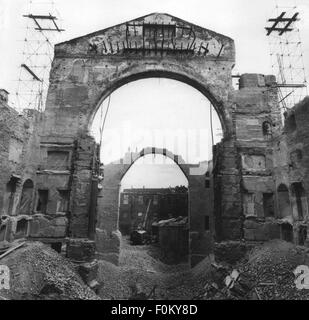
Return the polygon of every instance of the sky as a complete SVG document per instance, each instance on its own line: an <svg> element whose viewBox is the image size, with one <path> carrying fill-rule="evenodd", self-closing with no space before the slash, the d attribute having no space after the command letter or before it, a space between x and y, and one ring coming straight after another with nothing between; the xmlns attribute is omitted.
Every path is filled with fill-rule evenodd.
<svg viewBox="0 0 309 320"><path fill-rule="evenodd" d="M296 4L301 18L298 25L303 43L304 64L308 75L309 67L309 0L218 0L214 1L204 0L158 0L154 1L136 0L55 0L56 7L61 16L61 25L66 31L55 42L61 42L121 23L154 12L164 12L233 38L235 42L236 52L236 63L233 73L253 73L272 74L270 59L268 39L265 34L266 19L274 16L276 3L281 6L292 6ZM165 79L146 79L130 83L118 89L112 94L109 112L107 116L102 145L102 161L106 163L121 158L125 151L138 149L149 146L159 147L166 146L173 152L181 155L188 162L196 162L211 158L211 148L209 112L209 101L194 89L177 81ZM28 13L29 0L0 0L0 86L13 94L16 90L16 82L19 72L19 66L22 62L23 40L26 34L24 14ZM166 173L169 169L165 166L165 172L163 177L158 175L160 170L154 169L158 181L164 181L169 185L177 184L179 176L170 170L170 182L169 184ZM219 139L220 124L215 113L214 117L215 139ZM139 177L143 177L149 168L142 164L139 171ZM94 133L98 131L100 116L99 113L93 126ZM49 0L32 0L36 2L45 3L44 7ZM107 108L107 100L104 101L103 110ZM130 185L134 179L126 183ZM36 3L34 8L40 8ZM131 170L139 165L135 164ZM139 184L143 183L139 178Z"/></svg>
<svg viewBox="0 0 309 320"><path fill-rule="evenodd" d="M196 163L211 159L212 151L212 142L210 130L210 101L197 90L186 84L175 80L159 78L134 81L121 87L112 94L103 133L102 146L102 161L106 163L122 158L127 151L139 151L146 147L165 148L177 155L181 155L186 163ZM103 107L97 114L93 123L93 134L100 142L100 124L104 118L108 105L108 98L103 102ZM221 124L216 113L213 108L212 116L213 120L214 143L220 142L222 136Z"/></svg>
<svg viewBox="0 0 309 320"><path fill-rule="evenodd" d="M154 12L164 12L228 36L234 39L236 48L236 68L239 73L252 72L271 74L268 43L265 33L266 20L274 14L274 8L277 2L281 6L291 6L296 3L301 16L300 27L307 70L309 70L309 20L309 0L211 0L192 0L188 1L180 0L157 0L153 1L135 0L55 0L57 9L61 15L65 31L59 41L63 41L92 32ZM6 49L1 51L1 70L0 87L12 88L10 81L16 79L15 74L19 59L18 55L22 50L22 44L17 41L23 39L25 31L25 19L21 16L26 13L29 0L0 0L0 23L1 27L0 42L0 47ZM49 2L51 0L32 0L41 3Z"/></svg>

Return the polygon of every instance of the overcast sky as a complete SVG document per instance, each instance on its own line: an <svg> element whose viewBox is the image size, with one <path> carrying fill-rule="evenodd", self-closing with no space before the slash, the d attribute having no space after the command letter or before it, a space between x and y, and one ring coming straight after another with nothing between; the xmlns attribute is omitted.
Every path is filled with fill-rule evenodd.
<svg viewBox="0 0 309 320"><path fill-rule="evenodd" d="M192 0L188 1L180 0L157 0L153 1L137 0L56 0L57 8L63 20L63 25L66 31L60 40L66 40L95 31L154 12L165 12L201 26L229 36L234 39L236 47L236 69L241 73L249 72L270 73L268 42L265 33L266 20L274 14L275 0ZM13 88L9 81L14 79L19 60L18 55L21 51L21 44L16 41L23 39L25 30L23 28L25 19L21 16L27 12L28 0L0 0L2 17L1 21L0 47L6 49L1 51L1 70L0 87ZM304 45L304 51L307 69L309 70L309 25L309 0L277 0L281 6L297 4L301 19L299 25ZM36 0L42 4L50 0Z"/></svg>
<svg viewBox="0 0 309 320"><path fill-rule="evenodd" d="M182 83L165 79L148 79L134 82L120 88L112 94L110 110L107 116L102 152L102 161L106 163L121 157L129 147L134 150L151 145L157 147L167 146L173 152L181 154L188 162L195 162L210 158L211 146L209 123L209 101L194 89ZM56 5L63 21L62 25L66 30L58 40L60 42L121 23L154 12L164 12L233 38L235 42L236 52L236 60L235 73L254 73L271 74L268 40L265 33L266 20L275 15L275 0L211 0L157 0L153 1L137 0L57 0ZM0 0L0 88L4 88L10 92L15 92L18 75L18 67L22 62L21 52L23 44L21 40L25 37L25 19L21 15L29 13L27 7L29 0ZM309 0L277 0L280 6L291 6L297 4L301 19L298 24L303 42L304 59L306 70L309 71ZM157 175L159 181L165 181L165 186L172 185L174 181L169 182L165 173L164 178ZM165 132L165 139L160 137L153 140L154 131ZM215 134L220 131L220 124L214 114ZM133 137L119 137L128 127ZM99 114L93 129L96 133L100 118ZM177 176L171 170L170 177ZM134 178L126 183L129 187ZM178 135L177 144L173 137ZM145 170L143 172L138 176L145 176ZM191 149L187 150L188 140ZM49 0L37 0L45 3ZM144 182L139 180L139 186ZM179 183L178 177L174 182ZM174 135L169 134L173 131Z"/></svg>

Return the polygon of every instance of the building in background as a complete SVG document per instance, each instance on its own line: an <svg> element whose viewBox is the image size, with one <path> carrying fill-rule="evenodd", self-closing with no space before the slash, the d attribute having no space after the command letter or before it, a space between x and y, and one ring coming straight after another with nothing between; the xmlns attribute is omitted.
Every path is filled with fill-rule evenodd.
<svg viewBox="0 0 309 320"><path fill-rule="evenodd" d="M133 230L137 228L140 225L144 223L147 210L148 209L146 228L150 230L152 222L181 216L184 217L188 216L188 189L184 186L178 186L171 188L138 188L124 189L120 194L119 225L120 230L122 234L127 235Z"/></svg>

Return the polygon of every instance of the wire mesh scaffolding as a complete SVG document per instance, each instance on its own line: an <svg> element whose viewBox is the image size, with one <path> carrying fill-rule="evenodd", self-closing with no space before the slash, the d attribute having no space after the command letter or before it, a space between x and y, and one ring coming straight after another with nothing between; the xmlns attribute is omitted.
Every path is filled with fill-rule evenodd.
<svg viewBox="0 0 309 320"><path fill-rule="evenodd" d="M22 54L22 62L19 67L19 71L16 88L13 97L13 106L20 112L24 109L35 109L39 111L43 111L45 107L46 96L49 84L49 74L54 52L54 44L58 42L60 38L60 34L64 31L61 26L62 22L58 11L56 7L55 1L51 0L42 2L38 0L30 0L27 9L27 13L22 16L25 21L25 37L21 40L23 43Z"/></svg>
<svg viewBox="0 0 309 320"><path fill-rule="evenodd" d="M301 100L308 94L306 75L300 30L298 25L302 15L298 10L296 5L288 6L280 6L277 2L275 8L272 13L272 17L267 21L266 34L268 36L270 52L272 72L276 75L279 89L279 101L283 111L292 107Z"/></svg>

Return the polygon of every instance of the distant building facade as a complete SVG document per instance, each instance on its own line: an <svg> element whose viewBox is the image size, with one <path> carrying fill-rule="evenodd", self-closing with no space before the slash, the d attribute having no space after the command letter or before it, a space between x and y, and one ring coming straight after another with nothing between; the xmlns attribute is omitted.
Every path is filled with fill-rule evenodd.
<svg viewBox="0 0 309 320"><path fill-rule="evenodd" d="M119 225L120 230L122 234L130 234L131 231L143 224L148 206L149 206L146 224L146 229L150 229L152 222L180 216L188 216L188 189L184 186L177 186L173 188L137 188L125 189L120 194Z"/></svg>

